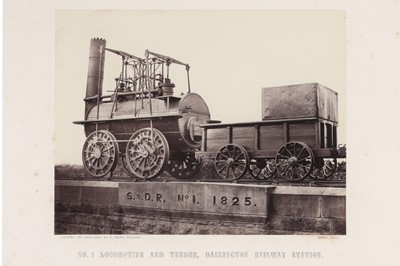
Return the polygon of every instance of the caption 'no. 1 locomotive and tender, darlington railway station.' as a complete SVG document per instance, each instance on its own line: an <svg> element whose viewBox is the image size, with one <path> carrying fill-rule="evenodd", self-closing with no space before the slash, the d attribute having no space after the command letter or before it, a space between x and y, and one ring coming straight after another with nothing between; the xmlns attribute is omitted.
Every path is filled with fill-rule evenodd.
<svg viewBox="0 0 400 266"><path fill-rule="evenodd" d="M191 91L189 74L190 66L171 57L146 50L144 59L122 51L106 48L106 41L102 39L91 39L86 92L84 120L73 123L83 125L86 138L82 151L82 161L88 177L83 180L56 180L56 233L115 233L224 234L311 233L345 234L345 147L337 144L338 110L338 96L336 92L317 83L263 88L261 92L263 117L258 122L224 123L212 119L208 106L200 95ZM105 57L106 53L117 55L122 59L120 74L115 80L115 88L110 95L103 95L103 81ZM169 69L172 64L182 65L187 74L187 93L176 97ZM120 161L130 179L117 179L113 173ZM201 170L208 167L209 171Z"/></svg>

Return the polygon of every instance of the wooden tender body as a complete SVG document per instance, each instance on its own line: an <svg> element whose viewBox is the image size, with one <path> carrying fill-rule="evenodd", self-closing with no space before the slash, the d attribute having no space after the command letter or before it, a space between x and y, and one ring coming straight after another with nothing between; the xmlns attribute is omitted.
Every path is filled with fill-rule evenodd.
<svg viewBox="0 0 400 266"><path fill-rule="evenodd" d="M247 152L251 158L275 158L277 150L287 143L295 141L307 144L311 149L316 157L338 157L336 148L337 144L337 124L317 118L305 118L299 119L273 120L241 123L219 124L204 124L200 126L203 128L203 137L201 151L196 154L203 158L215 158L216 154L222 146L229 144L234 144L242 146Z"/></svg>
<svg viewBox="0 0 400 266"><path fill-rule="evenodd" d="M263 121L239 123L209 124L201 125L203 132L201 151L195 153L198 159L214 159L217 172L222 178L234 180L240 178L249 170L254 177L262 179L271 178L277 171L280 176L289 180L296 181L303 179L310 175L315 178L326 179L334 173L337 164L336 159L345 157L345 153L340 153L337 148L337 93L317 83L304 84L278 87L263 88L262 92L263 108Z"/></svg>

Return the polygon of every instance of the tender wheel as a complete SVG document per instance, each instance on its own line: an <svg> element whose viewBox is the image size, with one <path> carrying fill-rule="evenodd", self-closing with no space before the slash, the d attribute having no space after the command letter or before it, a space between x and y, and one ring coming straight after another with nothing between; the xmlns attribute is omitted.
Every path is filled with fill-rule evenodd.
<svg viewBox="0 0 400 266"><path fill-rule="evenodd" d="M262 180L266 180L274 176L276 172L276 163L275 159L252 159L250 162L249 171L250 173L254 178Z"/></svg>
<svg viewBox="0 0 400 266"><path fill-rule="evenodd" d="M298 181L303 179L307 177L311 172L313 168L314 162L314 157L312 152L310 148L305 144L301 142L289 142L281 147L276 156L276 160L277 170L278 174L287 180L294 181Z"/></svg>
<svg viewBox="0 0 400 266"><path fill-rule="evenodd" d="M222 147L218 152L216 156L215 163L215 167L218 175L224 179L231 180L235 180L239 179L244 176L248 168L249 164L249 157L246 151L243 147L233 144L229 144Z"/></svg>
<svg viewBox="0 0 400 266"><path fill-rule="evenodd" d="M326 158L328 159L323 159L322 158L323 162L321 162L322 167L315 167L311 173L310 174L311 177L318 180L324 180L332 176L336 170L337 168L337 159L335 158Z"/></svg>
<svg viewBox="0 0 400 266"><path fill-rule="evenodd" d="M83 165L86 170L91 176L98 177L102 177L106 175L110 172L114 170L117 165L119 153L118 145L114 136L109 132L105 130L99 130L99 131L91 133L87 138L84 144L82 152L82 157Z"/></svg>
<svg viewBox="0 0 400 266"><path fill-rule="evenodd" d="M190 178L196 175L200 170L201 164L195 157L194 153L192 152L189 152L185 153L172 153L169 160L166 168L169 174L178 179L185 179Z"/></svg>
<svg viewBox="0 0 400 266"><path fill-rule="evenodd" d="M167 140L158 129L145 128L135 132L130 138L126 148L127 167L132 174L140 178L147 179L153 178L159 176L165 168L169 159L169 148Z"/></svg>

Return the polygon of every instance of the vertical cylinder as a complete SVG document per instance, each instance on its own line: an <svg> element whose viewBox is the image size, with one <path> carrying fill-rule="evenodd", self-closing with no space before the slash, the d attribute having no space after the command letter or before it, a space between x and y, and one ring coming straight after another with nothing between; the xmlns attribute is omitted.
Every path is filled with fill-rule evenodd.
<svg viewBox="0 0 400 266"><path fill-rule="evenodd" d="M106 40L98 38L93 38L95 39L91 39L90 45L88 73L87 78L86 95L85 99L86 103L85 110L86 115L91 106L97 102L97 98L102 95L102 89L104 69L105 52L106 44Z"/></svg>

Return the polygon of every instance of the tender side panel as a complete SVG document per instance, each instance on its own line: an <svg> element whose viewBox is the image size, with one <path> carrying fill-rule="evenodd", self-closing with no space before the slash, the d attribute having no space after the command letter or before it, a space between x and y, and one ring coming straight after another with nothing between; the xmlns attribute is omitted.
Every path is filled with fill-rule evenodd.
<svg viewBox="0 0 400 266"><path fill-rule="evenodd" d="M264 125L260 127L260 150L278 150L285 142L284 129L284 125L282 124L273 124L271 125Z"/></svg>
<svg viewBox="0 0 400 266"><path fill-rule="evenodd" d="M316 142L316 131L315 122L313 123L299 123L289 124L289 141L297 141L302 142L306 144L311 148L315 148L317 147Z"/></svg>
<svg viewBox="0 0 400 266"><path fill-rule="evenodd" d="M228 142L228 136L229 132L228 128L210 128L208 129L207 130L207 144L206 151L211 152L215 152L219 150L222 146L227 144Z"/></svg>
<svg viewBox="0 0 400 266"><path fill-rule="evenodd" d="M322 121L320 122L319 123L319 127L320 143L320 148L336 148L337 144L337 126L331 123L327 123L323 121Z"/></svg>
<svg viewBox="0 0 400 266"><path fill-rule="evenodd" d="M243 147L247 150L254 150L255 148L255 141L256 131L255 127L250 126L252 127L233 127L232 130L232 143L239 145Z"/></svg>
<svg viewBox="0 0 400 266"><path fill-rule="evenodd" d="M320 135L323 131L317 119L302 121L287 121L267 123L228 124L216 128L210 127L203 128L206 135L203 141L203 147L202 151L212 154L228 143L232 143L244 147L252 157L270 157L276 153L282 146L289 142L294 141L303 142L313 149L319 149L322 143L327 142L326 146L331 147L334 140L335 130L333 125L330 126L329 133L325 137Z"/></svg>

